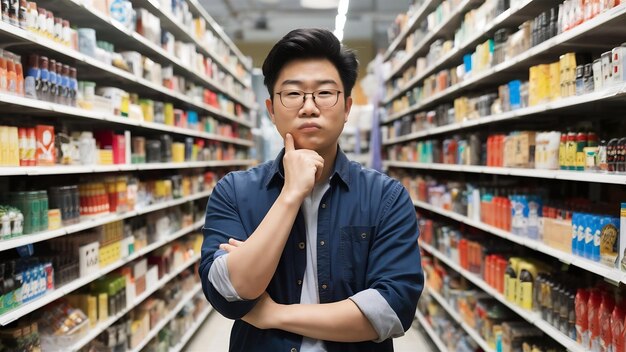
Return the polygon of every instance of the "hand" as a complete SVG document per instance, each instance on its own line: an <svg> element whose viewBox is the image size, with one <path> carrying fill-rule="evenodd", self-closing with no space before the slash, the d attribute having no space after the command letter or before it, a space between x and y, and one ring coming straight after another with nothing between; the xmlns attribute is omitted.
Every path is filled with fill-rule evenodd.
<svg viewBox="0 0 626 352"><path fill-rule="evenodd" d="M236 249L242 246L246 242L235 240L237 239L230 238L228 243L226 243L220 244L219 249L226 251L228 253L230 253Z"/></svg>
<svg viewBox="0 0 626 352"><path fill-rule="evenodd" d="M259 298L258 302L252 310L242 318L242 320L260 329L272 329L277 328L278 323L277 319L278 313L282 305L278 304L274 301L272 299L266 291Z"/></svg>
<svg viewBox="0 0 626 352"><path fill-rule="evenodd" d="M285 137L285 154L283 159L283 163L285 175L285 184L283 190L287 192L301 202L312 190L316 181L320 179L324 165L324 159L316 152L312 150L302 149L295 150L293 136L288 132Z"/></svg>

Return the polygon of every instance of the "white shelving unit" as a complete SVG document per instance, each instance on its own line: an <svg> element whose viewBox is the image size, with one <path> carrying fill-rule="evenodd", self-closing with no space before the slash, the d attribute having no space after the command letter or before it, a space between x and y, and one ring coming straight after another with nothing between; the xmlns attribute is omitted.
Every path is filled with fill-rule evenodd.
<svg viewBox="0 0 626 352"><path fill-rule="evenodd" d="M398 49L401 44L406 42L405 41L410 34L410 33L414 32L416 28L422 20L424 20L429 13L431 11L435 8L437 4L437 0L425 0L419 8L408 21L406 26L392 42L385 53L383 57L384 60L388 60L391 56L392 53Z"/></svg>
<svg viewBox="0 0 626 352"><path fill-rule="evenodd" d="M417 309L415 316L419 322L421 327L424 329L435 345L440 352L449 352L449 351L438 335L435 332L422 313Z"/></svg>
<svg viewBox="0 0 626 352"><path fill-rule="evenodd" d="M213 311L212 307L208 307L201 313L200 313L198 317L194 323L185 334L182 338L180 342L175 346L170 348L170 352L179 352L183 350L186 345L191 339L195 333L206 319Z"/></svg>
<svg viewBox="0 0 626 352"><path fill-rule="evenodd" d="M545 321L535 312L526 310L508 301L504 296L488 285L485 281L474 274L464 269L447 257L442 253L426 243L421 242L420 247L424 250L440 260L453 270L459 273L475 285L491 296L495 298L501 303L509 308L528 322L536 326L546 334L555 340L571 352L582 352L586 350L575 341L571 339L560 331Z"/></svg>
<svg viewBox="0 0 626 352"><path fill-rule="evenodd" d="M483 83L494 77L494 75L510 71L515 68L524 66L529 67L528 63L531 59L543 54L557 53L575 44L577 39L601 27L607 26L616 23L626 15L626 6L622 4L593 18L574 28L547 40L540 44L535 46L513 58L506 61L490 69L484 71L473 73L463 81L427 98L416 104L402 111L390 114L384 123L389 123L411 113L427 108L443 100L453 98L455 94L471 87L479 83Z"/></svg>
<svg viewBox="0 0 626 352"><path fill-rule="evenodd" d="M114 323L135 307L142 303L145 299L149 297L155 292L162 288L170 281L182 272L195 263L200 259L199 253L171 273L165 275L157 282L155 286L147 290L135 299L134 302L129 305L117 314L104 321L100 322L95 326L89 329L89 332L82 338L70 347L70 351L78 351Z"/></svg>
<svg viewBox="0 0 626 352"><path fill-rule="evenodd" d="M420 40L418 44L398 61L384 78L384 97L381 103L390 111L380 125L393 132L401 118L406 118L415 113L428 111L443 103L452 103L458 96L492 91L515 76L525 75L530 67L539 63L555 62L563 53L574 52L608 50L609 42L615 42L616 46L621 35L626 33L617 29L626 17L626 5L621 4L582 23L490 68L466 74L462 81L434 94L420 99L408 107L398 103L407 93L441 70L452 69L461 63L463 56L474 51L475 46L493 37L495 32L502 28L513 28L549 9L558 5L558 1L520 0L515 5L489 21L476 20L477 28L458 45L439 57L429 61L426 68L409 77L404 77L406 70L414 68L417 57L426 57L433 41L440 38L451 39L466 13L484 3L479 1L459 1L445 20ZM534 119L538 116L550 118L556 115L579 114L587 111L597 114L602 106L612 107L624 101L626 94L626 83L619 83L591 93L559 99L550 102L446 125L429 127L423 130L393 137L383 136L383 147L392 148L396 145L437 138L442 135L451 135L470 128L488 128L496 124L500 127L509 122ZM384 160L383 167L390 168L421 171L426 174L430 171L444 171L447 178L462 177L467 174L479 174L593 183L605 187L626 186L626 174L615 174L558 170L547 170L413 162L394 160ZM413 200L415 207L432 212L502 238L513 243L550 256L563 263L575 266L594 274L615 285L626 282L626 272L551 247L541 241L519 236L501 229L421 201ZM480 278L464 269L427 244L421 244L422 248L436 257L512 310L570 351L584 351L583 347L543 320L537 313L527 311L509 302ZM419 24L410 19L405 29L392 43L383 57L390 61L395 51L402 50L401 45ZM435 291L432 295L472 337L476 337L462 325L457 313ZM415 15L420 21L440 3L426 1ZM491 350L480 341L476 340L484 350ZM606 44L598 45L604 39Z"/></svg>
<svg viewBox="0 0 626 352"><path fill-rule="evenodd" d="M466 173L479 173L493 175L503 175L562 180L591 182L596 183L617 184L626 185L626 174L614 174L594 172L585 172L561 170L528 169L520 168L494 167L471 165L458 165L452 164L430 163L401 162L393 161L386 161L383 166L390 167L396 167L409 169L428 170L439 170Z"/></svg>
<svg viewBox="0 0 626 352"><path fill-rule="evenodd" d="M489 346L485 340L481 337L475 329L471 327L467 324L450 304L437 292L429 288L427 291L429 295L435 299L444 309L466 332L485 352L495 352L495 350Z"/></svg>
<svg viewBox="0 0 626 352"><path fill-rule="evenodd" d="M243 56L219 26L196 0L186 0L194 17L206 20L208 30L215 34L215 40L221 40L227 45L209 45L210 38L197 38L190 22L184 24L167 9L163 8L157 0L133 0L133 7L146 9L161 20L161 25L178 40L195 45L196 50L216 64L228 81L223 82L212 78L146 38L96 10L90 1L78 0L47 1L42 7L50 7L70 21L76 27L88 26L96 29L98 38L112 42L118 47L136 51L164 66L172 66L175 74L184 77L186 81L210 90L227 98L229 105L239 104L246 113L235 116L223 102L215 106L205 104L201 98L188 96L184 91L175 91L91 57L44 37L0 21L0 40L28 48L32 52L70 63L78 68L78 78L119 87L145 98L174 103L175 108L197 111L201 116L213 116L221 123L251 129L256 124L248 120L256 108L251 89L251 61ZM153 122L136 120L96 110L90 110L7 94L3 92L0 96L0 107L4 113L17 116L35 116L41 120L49 119L51 124L64 119L69 124L83 125L96 124L120 130L131 128L133 135L164 133L232 144L239 149L251 149L255 143L250 139L232 137L191 128L184 128ZM27 184L36 184L39 176L47 175L54 177L71 176L75 178L84 175L98 177L104 173L134 173L154 170L175 173L179 170L227 168L242 168L254 165L257 161L236 159L169 163L52 166L48 167L0 167L0 176L12 181L14 176ZM194 223L166 236L91 274L76 279L14 309L0 315L0 325L6 325L19 319L30 319L29 314L105 275L149 254L157 249L199 229L205 223L203 218ZM180 198L161 202L130 211L83 219L78 223L51 230L0 241L0 255L19 247L77 233L120 220L125 220L160 210L166 210L189 202L206 200L212 192L208 190ZM163 277L154 285L137 297L122 311L97 324L69 347L69 351L78 351L176 277L201 259L197 253L182 265ZM202 290L198 283L150 332L133 351L139 351ZM211 311L209 307L198 315L195 322L172 351L181 351Z"/></svg>
<svg viewBox="0 0 626 352"><path fill-rule="evenodd" d="M445 133L459 131L471 127L491 124L497 122L523 118L549 112L565 111L578 108L586 105L619 99L623 99L626 94L626 84L620 84L620 85L609 87L600 91L578 96L563 98L556 101L519 109L499 114L486 116L479 118L432 128L401 136L394 138L388 138L383 141L383 145L390 145L414 140Z"/></svg>
<svg viewBox="0 0 626 352"><path fill-rule="evenodd" d="M212 192L206 191L186 197L171 200L164 202L154 204L128 212L117 214L110 214L89 219L76 224L66 226L56 230L46 231L18 237L7 240L0 241L0 251L2 251L32 243L39 242L58 237L75 233L113 222L126 219L156 211L169 208L183 204L187 202L209 197Z"/></svg>
<svg viewBox="0 0 626 352"><path fill-rule="evenodd" d="M81 287L103 276L124 265L153 251L158 248L179 238L201 227L204 223L203 219L192 225L178 231L167 237L153 243L116 262L89 275L80 278L62 286L48 293L33 301L27 303L0 316L0 325L6 325L30 313L59 298L64 296Z"/></svg>
<svg viewBox="0 0 626 352"><path fill-rule="evenodd" d="M201 291L201 285L197 284L194 289L187 293L176 306L174 309L169 312L166 316L162 318L159 322L147 335L139 344L130 350L130 352L138 352L142 350L153 338L157 336L158 332L166 326L170 321L174 319L179 312L183 309L186 304L192 300L195 295Z"/></svg>

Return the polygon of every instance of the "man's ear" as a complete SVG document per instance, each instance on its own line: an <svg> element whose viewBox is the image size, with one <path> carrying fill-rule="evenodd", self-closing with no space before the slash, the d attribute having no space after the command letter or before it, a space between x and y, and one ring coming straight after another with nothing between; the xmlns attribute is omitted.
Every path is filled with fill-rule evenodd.
<svg viewBox="0 0 626 352"><path fill-rule="evenodd" d="M353 102L353 100L351 96L350 96L346 98L345 109L344 124L347 123L348 119L351 109Z"/></svg>
<svg viewBox="0 0 626 352"><path fill-rule="evenodd" d="M265 102L267 110L270 116L272 122L275 124L275 116L274 112L273 103L271 99L266 99Z"/></svg>

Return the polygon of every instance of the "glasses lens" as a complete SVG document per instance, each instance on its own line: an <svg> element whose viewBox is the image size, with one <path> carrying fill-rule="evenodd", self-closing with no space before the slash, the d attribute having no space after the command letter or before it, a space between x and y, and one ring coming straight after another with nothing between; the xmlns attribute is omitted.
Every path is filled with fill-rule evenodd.
<svg viewBox="0 0 626 352"><path fill-rule="evenodd" d="M323 90L315 92L315 103L320 107L325 108L334 106L337 103L338 99L338 95L337 91L329 90Z"/></svg>
<svg viewBox="0 0 626 352"><path fill-rule="evenodd" d="M304 93L300 91L284 91L280 93L280 95L282 104L287 108L298 108L303 105L304 97Z"/></svg>

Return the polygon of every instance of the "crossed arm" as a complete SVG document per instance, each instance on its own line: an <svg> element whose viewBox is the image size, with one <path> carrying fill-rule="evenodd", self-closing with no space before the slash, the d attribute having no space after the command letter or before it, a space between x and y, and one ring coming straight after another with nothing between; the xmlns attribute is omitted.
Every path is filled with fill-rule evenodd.
<svg viewBox="0 0 626 352"><path fill-rule="evenodd" d="M352 300L346 299L338 302L323 304L300 304L286 305L275 303L267 293L263 293L256 305L248 314L243 317L244 321L260 329L278 329L315 339L340 342L358 342L378 339L378 335L369 321ZM220 246L231 255L238 252L243 246L244 242L232 240L227 244Z"/></svg>

